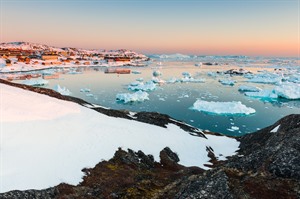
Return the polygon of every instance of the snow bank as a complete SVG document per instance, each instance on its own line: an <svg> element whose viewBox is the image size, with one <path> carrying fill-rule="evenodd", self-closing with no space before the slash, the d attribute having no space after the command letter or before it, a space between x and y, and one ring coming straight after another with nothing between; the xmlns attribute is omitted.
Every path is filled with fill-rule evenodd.
<svg viewBox="0 0 300 199"><path fill-rule="evenodd" d="M31 86L41 86L46 85L50 82L49 81L42 79L28 79L30 80L25 80L20 83Z"/></svg>
<svg viewBox="0 0 300 199"><path fill-rule="evenodd" d="M242 85L238 88L239 91L246 92L256 92L261 91L261 89L257 87L254 86Z"/></svg>
<svg viewBox="0 0 300 199"><path fill-rule="evenodd" d="M71 95L71 93L66 87L62 87L59 85L57 85L52 89L58 92L63 95Z"/></svg>
<svg viewBox="0 0 300 199"><path fill-rule="evenodd" d="M148 95L149 97L149 94L145 92L142 91L138 91L134 93L125 93L117 94L116 96L116 100L118 101L122 101L123 103L136 102L142 102L146 100L149 100Z"/></svg>
<svg viewBox="0 0 300 199"><path fill-rule="evenodd" d="M153 154L156 161L159 161L159 153L166 145L179 154L180 164L187 166L198 166L207 169L204 165L209 161L207 154L206 147L211 147L218 159L234 154L240 143L234 139L223 136L206 135L207 139L193 136L171 123L165 128L126 119L110 117L75 103L56 99L48 96L0 84L2 113L4 117L0 117L1 127L1 169L0 176L1 180L0 193L12 190L41 189L51 187L63 182L75 185L81 181L83 176L82 169L88 167L94 167L99 161L111 159L115 151L120 147L124 149L130 148L136 151L141 150L147 154Z"/></svg>
<svg viewBox="0 0 300 199"><path fill-rule="evenodd" d="M141 82L137 82L137 81L132 83L128 86L128 90L135 91L152 91L156 89L156 84L152 81L148 81L145 83Z"/></svg>
<svg viewBox="0 0 300 199"><path fill-rule="evenodd" d="M220 115L249 115L255 113L256 111L252 108L247 107L244 105L239 101L235 102L236 101L228 102L212 102L200 100L198 99L193 105L191 108L191 109L207 113L210 113Z"/></svg>

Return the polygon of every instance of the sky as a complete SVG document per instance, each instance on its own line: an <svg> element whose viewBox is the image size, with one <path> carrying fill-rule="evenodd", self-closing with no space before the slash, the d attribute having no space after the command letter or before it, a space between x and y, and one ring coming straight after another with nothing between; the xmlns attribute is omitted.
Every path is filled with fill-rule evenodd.
<svg viewBox="0 0 300 199"><path fill-rule="evenodd" d="M299 25L300 0L0 0L0 42L25 41L50 45L60 47L73 47L93 49L119 49L123 48L130 49L146 54L165 53L178 53L200 55L237 55L260 56L288 56L299 57Z"/></svg>

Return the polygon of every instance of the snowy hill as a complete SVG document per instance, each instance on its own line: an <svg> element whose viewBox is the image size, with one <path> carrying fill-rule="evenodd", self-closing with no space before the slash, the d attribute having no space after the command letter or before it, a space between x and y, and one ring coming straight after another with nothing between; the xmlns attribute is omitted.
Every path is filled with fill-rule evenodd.
<svg viewBox="0 0 300 199"><path fill-rule="evenodd" d="M108 50L108 51L100 49L99 50L95 49L85 49L69 47L65 47L59 48L61 47L55 47L43 44L40 44L28 42L7 42L5 43L0 43L0 49L13 49L35 51L39 52L43 51L58 52L72 52L76 54L96 54L100 53L106 55L106 54L110 54L117 55L117 54L122 55L127 55L125 54L131 55L134 57L146 57L145 55L129 50L125 49L113 50Z"/></svg>
<svg viewBox="0 0 300 199"><path fill-rule="evenodd" d="M180 164L187 166L197 166L208 169L204 164L210 164L208 155L207 147L211 147L216 156L220 160L235 153L238 148L239 142L234 139L223 136L206 135L202 137L193 136L178 126L170 123L165 128L128 119L111 117L76 103L56 98L0 83L1 95L1 115L0 119L2 136L1 151L1 183L0 192L5 192L10 190L43 189L64 182L72 184L78 184L83 176L82 169L88 167L92 167L102 159L110 159L119 146L125 149L141 150L148 154L153 154L155 159L159 161L159 153L166 145L176 151L180 158ZM129 117L136 117L132 113Z"/></svg>

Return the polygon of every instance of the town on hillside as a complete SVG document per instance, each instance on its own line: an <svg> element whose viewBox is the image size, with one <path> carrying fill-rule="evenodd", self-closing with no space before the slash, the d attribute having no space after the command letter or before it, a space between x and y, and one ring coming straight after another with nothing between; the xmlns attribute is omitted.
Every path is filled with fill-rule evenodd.
<svg viewBox="0 0 300 199"><path fill-rule="evenodd" d="M150 59L146 55L140 54L136 52L124 49L116 50L88 50L73 48L61 48L46 46L48 45L35 44L27 42L11 42L7 43L0 43L0 59L4 62L5 66L12 66L17 64L40 65L46 66L47 65L54 66L71 64L78 65L96 65L107 64L126 65L141 66L141 63Z"/></svg>

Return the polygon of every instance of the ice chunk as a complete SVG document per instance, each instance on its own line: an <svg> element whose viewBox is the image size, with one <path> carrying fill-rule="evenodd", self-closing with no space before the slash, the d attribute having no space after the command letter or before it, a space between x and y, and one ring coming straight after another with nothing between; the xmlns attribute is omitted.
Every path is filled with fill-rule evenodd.
<svg viewBox="0 0 300 199"><path fill-rule="evenodd" d="M202 66L202 62L198 62L200 63L196 63L195 66L199 67Z"/></svg>
<svg viewBox="0 0 300 199"><path fill-rule="evenodd" d="M178 80L174 77L170 78L170 79L165 82L167 83L176 83Z"/></svg>
<svg viewBox="0 0 300 199"><path fill-rule="evenodd" d="M152 80L154 83L160 84L164 84L165 82L165 80L155 77L153 77Z"/></svg>
<svg viewBox="0 0 300 199"><path fill-rule="evenodd" d="M261 91L261 89L257 87L254 86L242 85L238 88L239 91L248 92L256 92Z"/></svg>
<svg viewBox="0 0 300 199"><path fill-rule="evenodd" d="M23 84L31 86L43 86L48 84L49 82L47 80L41 79L29 79L31 80L26 80L22 81L22 85Z"/></svg>
<svg viewBox="0 0 300 199"><path fill-rule="evenodd" d="M196 79L195 78L186 76L186 77L183 78L178 81L182 82L186 82L197 83L204 83L205 81L205 79L200 79L202 78Z"/></svg>
<svg viewBox="0 0 300 199"><path fill-rule="evenodd" d="M136 102L136 101L141 102L147 100L149 100L148 95L149 97L149 94L145 92L141 91L137 91L137 92L130 94L132 93L125 93L117 94L116 96L116 100L118 101L122 101L123 103Z"/></svg>
<svg viewBox="0 0 300 199"><path fill-rule="evenodd" d="M275 87L273 92L277 94L280 97L288 99L292 99L292 100L296 99L300 99L300 84L292 83L285 83Z"/></svg>
<svg viewBox="0 0 300 199"><path fill-rule="evenodd" d="M144 79L142 78L137 78L136 81L141 82L143 82Z"/></svg>
<svg viewBox="0 0 300 199"><path fill-rule="evenodd" d="M270 99L274 98L278 98L278 95L276 93L275 94L273 90L262 90L258 92L245 92L244 94L247 96L257 98L266 98L266 99L270 98Z"/></svg>
<svg viewBox="0 0 300 199"><path fill-rule="evenodd" d="M225 102L213 102L200 100L198 99L193 105L191 108L191 109L207 113L210 113L220 115L248 115L252 114L256 112L255 109L248 107L247 107L239 101Z"/></svg>
<svg viewBox="0 0 300 199"><path fill-rule="evenodd" d="M237 82L235 80L229 79L222 79L224 80L219 80L220 83L224 85L228 85L232 86Z"/></svg>
<svg viewBox="0 0 300 199"><path fill-rule="evenodd" d="M156 85L153 81L149 81L145 83L141 82L135 82L131 83L128 87L128 90L137 91L141 90L142 91L152 91L156 89Z"/></svg>
<svg viewBox="0 0 300 199"><path fill-rule="evenodd" d="M272 84L277 84L281 82L282 78L283 77L277 74L273 73L263 72L265 73L255 75L251 77L252 78L247 81L250 82L257 83Z"/></svg>
<svg viewBox="0 0 300 199"><path fill-rule="evenodd" d="M87 93L86 96L88 97L92 97L95 96L91 93Z"/></svg>
<svg viewBox="0 0 300 199"><path fill-rule="evenodd" d="M141 72L139 71L132 71L133 74L141 74Z"/></svg>
<svg viewBox="0 0 300 199"><path fill-rule="evenodd" d="M182 72L182 75L185 77L191 77L191 74L188 72Z"/></svg>
<svg viewBox="0 0 300 199"><path fill-rule="evenodd" d="M66 87L62 87L59 85L55 85L57 86L54 86L53 90L55 90L55 91L60 93L62 95L71 95L71 93Z"/></svg>
<svg viewBox="0 0 300 199"><path fill-rule="evenodd" d="M155 70L154 72L153 70L153 76L156 77L163 75L162 74L159 70Z"/></svg>
<svg viewBox="0 0 300 199"><path fill-rule="evenodd" d="M92 90L88 88L83 88L79 90L81 91L79 92L90 92Z"/></svg>

